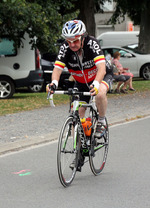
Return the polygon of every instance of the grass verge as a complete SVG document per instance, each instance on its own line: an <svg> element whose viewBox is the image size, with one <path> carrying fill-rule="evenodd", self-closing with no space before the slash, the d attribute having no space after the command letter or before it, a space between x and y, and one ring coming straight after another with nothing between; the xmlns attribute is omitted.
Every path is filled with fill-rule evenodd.
<svg viewBox="0 0 150 208"><path fill-rule="evenodd" d="M0 116L3 115L15 113L19 112L32 110L34 109L38 109L44 107L48 107L50 104L48 100L47 99L47 95L45 92L39 93L28 93L23 92L21 93L15 93L13 97L14 98L8 99L0 100ZM54 95L54 102L56 105L68 103L69 99L67 95Z"/></svg>
<svg viewBox="0 0 150 208"><path fill-rule="evenodd" d="M3 115L15 113L25 111L42 108L43 107L47 107L50 105L48 100L46 99L47 95L46 93L33 93L23 92L19 92L14 94L13 98L4 100L0 100L0 116ZM137 90L135 91L137 92L150 91L150 79L149 81L141 80L137 80L133 81L133 87ZM69 97L66 95L54 95L54 103L57 105L64 104L68 102L69 102ZM116 96L118 95L112 94L108 94L108 97ZM135 93L135 92L128 92L131 93Z"/></svg>

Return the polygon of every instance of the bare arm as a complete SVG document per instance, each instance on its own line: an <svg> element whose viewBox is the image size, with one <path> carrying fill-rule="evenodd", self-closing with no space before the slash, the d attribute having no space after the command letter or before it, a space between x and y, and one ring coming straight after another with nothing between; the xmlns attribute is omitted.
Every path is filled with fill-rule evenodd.
<svg viewBox="0 0 150 208"><path fill-rule="evenodd" d="M103 63L104 62L97 64L97 70L98 68L97 74L95 78L95 81L99 81L97 82L101 83L106 73L106 67L105 62Z"/></svg>
<svg viewBox="0 0 150 208"><path fill-rule="evenodd" d="M60 76L62 72L62 70L58 68L54 67L51 80L51 83L46 86L46 91L51 92L49 93L53 94L55 90L58 86L58 81L59 83Z"/></svg>
<svg viewBox="0 0 150 208"><path fill-rule="evenodd" d="M62 70L58 68L54 67L52 75L52 80L50 81L57 80L59 83L60 76L62 72Z"/></svg>
<svg viewBox="0 0 150 208"><path fill-rule="evenodd" d="M90 95L96 95L98 93L99 85L102 81L106 73L106 67L105 63L106 62L97 64L98 71L97 72L94 82L93 81L93 85L91 85L90 87L92 88L90 91L92 94ZM94 89L93 86L94 84L94 86Z"/></svg>

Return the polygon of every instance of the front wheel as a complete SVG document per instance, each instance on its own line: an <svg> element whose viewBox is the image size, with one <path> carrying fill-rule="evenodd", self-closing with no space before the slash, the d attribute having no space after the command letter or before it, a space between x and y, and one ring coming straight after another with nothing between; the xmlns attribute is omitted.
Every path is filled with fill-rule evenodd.
<svg viewBox="0 0 150 208"><path fill-rule="evenodd" d="M104 134L101 138L94 138L94 135L93 137L93 141L91 145L92 152L93 153L89 155L89 159L90 167L94 175L99 175L102 171L105 165L108 152L109 140L109 138L108 123L107 126L106 130ZM95 117L94 125L94 129L96 129L97 121ZM107 124L107 119L106 122Z"/></svg>
<svg viewBox="0 0 150 208"><path fill-rule="evenodd" d="M77 139L77 135L75 130L77 126L74 125L73 117L69 116L66 120L61 130L58 143L57 159L57 163L58 173L61 184L65 187L69 186L72 182L75 176L77 167L77 157L79 150L78 152ZM74 168L71 167L72 162L74 162Z"/></svg>

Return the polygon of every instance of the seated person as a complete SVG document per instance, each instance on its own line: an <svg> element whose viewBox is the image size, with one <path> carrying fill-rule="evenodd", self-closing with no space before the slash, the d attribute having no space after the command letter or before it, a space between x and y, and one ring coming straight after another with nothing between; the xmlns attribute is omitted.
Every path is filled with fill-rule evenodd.
<svg viewBox="0 0 150 208"><path fill-rule="evenodd" d="M112 61L113 64L117 67L119 75L123 75L128 76L130 77L129 82L129 90L134 91L135 91L135 90L132 85L132 80L133 74L129 72L127 72L128 69L127 68L123 68L123 67L119 61L120 57L120 53L118 51L116 52L115 52L113 56L114 56L114 59Z"/></svg>
<svg viewBox="0 0 150 208"><path fill-rule="evenodd" d="M107 54L105 58L106 58L107 62L112 66L113 70L112 77L113 75L114 80L118 82L118 83L117 87L115 91L116 93L120 93L120 87L122 84L123 82L124 84L124 85L121 90L122 93L127 93L126 90L126 88L129 83L130 76L122 75L124 74L120 75L119 72L119 70L117 68L112 62L112 58L110 54Z"/></svg>
<svg viewBox="0 0 150 208"><path fill-rule="evenodd" d="M117 68L114 66L113 69L113 78L116 79L114 80L118 82L117 87L115 91L117 93L121 93L119 92L123 93L127 93L126 89L129 84L131 77L127 75L123 75L123 74L120 75ZM122 88L120 92L120 87L122 84L123 82L124 84Z"/></svg>

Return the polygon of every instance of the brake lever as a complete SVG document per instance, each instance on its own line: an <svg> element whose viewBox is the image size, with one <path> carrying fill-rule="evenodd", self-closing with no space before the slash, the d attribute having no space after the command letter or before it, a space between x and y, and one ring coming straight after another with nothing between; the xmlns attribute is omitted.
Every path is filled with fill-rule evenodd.
<svg viewBox="0 0 150 208"><path fill-rule="evenodd" d="M47 100L49 100L50 104L51 107L55 107L55 105L53 101L53 94L49 94L51 93L49 92L48 91Z"/></svg>

